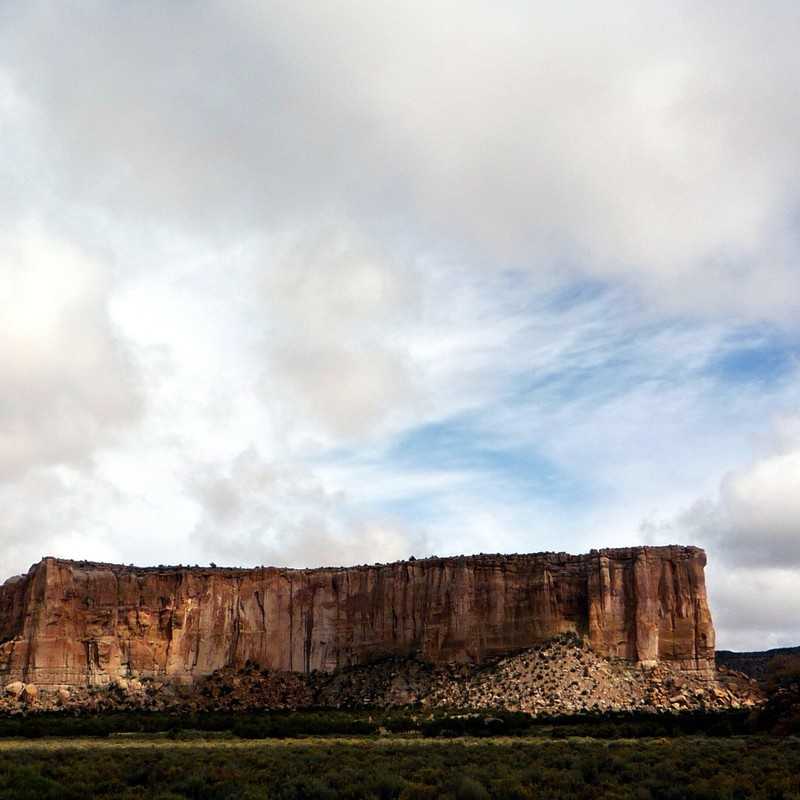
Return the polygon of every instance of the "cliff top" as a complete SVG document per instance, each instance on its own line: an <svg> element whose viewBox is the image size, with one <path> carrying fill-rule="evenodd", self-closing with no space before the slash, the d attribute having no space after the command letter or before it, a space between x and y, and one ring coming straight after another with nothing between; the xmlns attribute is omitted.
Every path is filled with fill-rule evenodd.
<svg viewBox="0 0 800 800"><path fill-rule="evenodd" d="M538 561L546 561L557 563L579 562L592 557L606 557L621 560L633 558L642 553L661 554L680 558L705 557L705 551L697 546L672 544L663 546L635 546L616 548L593 549L584 554L571 554L564 552L547 551L531 553L482 553L470 555L431 556L391 562L345 566L328 566L303 568L281 567L263 565L250 567L183 565L168 565L144 566L66 559L47 555L29 568L28 575L47 562L85 569L109 570L113 572L156 573L182 572L186 571L207 574L237 575L269 570L284 573L300 574L314 572L344 572L350 570L368 570L387 567L394 568L415 564L427 566L448 563L489 564ZM16 575L6 580L5 584L11 583L25 576Z"/></svg>

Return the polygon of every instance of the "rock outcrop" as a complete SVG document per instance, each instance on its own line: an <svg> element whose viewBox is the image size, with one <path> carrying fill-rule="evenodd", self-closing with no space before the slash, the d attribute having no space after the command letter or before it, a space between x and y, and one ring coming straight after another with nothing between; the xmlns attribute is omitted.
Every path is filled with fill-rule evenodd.
<svg viewBox="0 0 800 800"><path fill-rule="evenodd" d="M714 664L714 632L706 597L704 578L705 554L700 548L672 546L599 550L578 556L561 553L433 558L382 565L298 570L267 567L251 569L169 567L143 568L45 558L27 573L0 586L0 685L21 681L41 687L103 686L127 679L155 678L188 683L221 669L252 663L271 670L308 673L364 664L390 657L415 658L434 663L477 663L519 652L565 633L578 633L600 657L649 666L666 663L679 669L711 672Z"/></svg>

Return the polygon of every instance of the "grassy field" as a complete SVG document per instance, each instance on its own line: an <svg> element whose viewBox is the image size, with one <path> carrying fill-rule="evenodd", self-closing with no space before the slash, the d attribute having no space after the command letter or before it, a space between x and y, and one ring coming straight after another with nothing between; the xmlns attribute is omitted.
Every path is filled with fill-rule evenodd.
<svg viewBox="0 0 800 800"><path fill-rule="evenodd" d="M20 740L0 740L0 798L43 800L129 799L133 798L235 800L315 798L451 798L461 800L480 798L635 798L712 800L718 798L800 798L800 740L790 737L781 739L757 736L715 738L696 736L606 741L582 738L557 739L524 737L442 738L363 737L359 738L243 739L222 733L201 738L156 736Z"/></svg>

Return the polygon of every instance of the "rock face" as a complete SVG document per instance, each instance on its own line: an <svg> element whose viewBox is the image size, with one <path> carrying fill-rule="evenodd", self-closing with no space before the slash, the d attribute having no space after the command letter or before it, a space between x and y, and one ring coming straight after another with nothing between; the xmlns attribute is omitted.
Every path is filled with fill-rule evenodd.
<svg viewBox="0 0 800 800"><path fill-rule="evenodd" d="M672 546L600 550L579 556L557 553L436 558L383 565L316 569L141 568L44 558L27 573L0 586L0 686L18 680L41 687L106 685L127 678L154 677L187 683L220 669L252 662L266 669L301 672L364 664L389 656L414 657L435 663L474 662L518 652L564 633L577 632L600 656L648 665L664 662L681 669L712 671L714 662L714 634L704 586L705 553L700 548Z"/></svg>

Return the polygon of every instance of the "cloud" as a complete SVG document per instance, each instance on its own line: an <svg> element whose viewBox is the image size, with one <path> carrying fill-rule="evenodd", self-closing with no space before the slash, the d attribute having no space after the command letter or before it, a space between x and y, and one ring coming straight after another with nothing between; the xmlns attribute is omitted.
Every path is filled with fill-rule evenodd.
<svg viewBox="0 0 800 800"><path fill-rule="evenodd" d="M409 241L416 252L436 252L481 265L515 265L538 272L552 268L632 285L659 307L702 314L728 313L791 323L800 295L796 270L797 150L797 21L792 4L702 4L615 3L591 10L571 3L499 7L482 3L408 3L396 8L353 0L324 9L304 4L84 5L78 14L45 2L14 6L0 42L6 80L35 112L26 116L60 194L133 223L168 224L230 241L244 230L278 233L326 215L378 236L387 252Z"/></svg>
<svg viewBox="0 0 800 800"><path fill-rule="evenodd" d="M700 501L686 512L680 522L695 531L701 539L715 543L724 554L723 558L737 563L791 567L800 567L800 450L762 459L748 469L726 475L721 484L718 499L714 501Z"/></svg>
<svg viewBox="0 0 800 800"><path fill-rule="evenodd" d="M405 342L409 329L421 316L420 278L412 266L388 257L365 237L337 228L323 228L309 235L297 236L280 248L259 278L265 321L261 352L266 356L267 369L262 382L262 393L276 414L283 414L289 426L296 418L330 440L362 438L397 422L399 414L407 421L422 401L422 389Z"/></svg>
<svg viewBox="0 0 800 800"><path fill-rule="evenodd" d="M145 408L137 361L128 343L122 340L109 312L113 276L102 251L80 245L31 221L7 225L0 237L0 374L3 390L0 399L0 505L4 509L0 526L0 565L5 572L24 570L46 553L95 559L112 558L119 554L118 541L107 520L119 502L119 491L97 471L98 456L118 446L142 422Z"/></svg>
<svg viewBox="0 0 800 800"><path fill-rule="evenodd" d="M30 470L18 480L0 482L0 505L4 510L0 523L0 548L2 552L0 580L23 571L46 555L102 561L119 561L121 557L120 542L107 518L120 499L118 491L106 481L71 468L57 467Z"/></svg>
<svg viewBox="0 0 800 800"><path fill-rule="evenodd" d="M265 462L254 448L249 448L227 463L206 465L187 474L185 483L187 492L199 505L200 517L192 533L193 542L212 559L222 562L307 567L395 561L424 552L424 537L420 531L411 534L389 519L362 519L348 514L348 498L342 493L332 493L310 472L298 466Z"/></svg>
<svg viewBox="0 0 800 800"><path fill-rule="evenodd" d="M762 436L762 451L749 465L727 472L721 480L716 496L700 498L672 519L645 522L641 530L649 541L683 540L703 545L709 552L709 584L716 599L722 648L747 642L746 648L758 649L797 642L800 634L796 586L800 557L800 428L796 414L776 418L769 434Z"/></svg>
<svg viewBox="0 0 800 800"><path fill-rule="evenodd" d="M800 640L800 595L797 591L797 571L792 566L768 568L744 565L737 567L723 560L718 566L709 560L707 581L709 589L709 600L713 613L719 648L744 651L769 649L775 647L796 646Z"/></svg>
<svg viewBox="0 0 800 800"><path fill-rule="evenodd" d="M87 462L99 447L111 444L119 431L136 422L142 413L142 402L138 390L135 365L127 348L119 339L108 314L109 281L102 265L90 254L70 242L51 236L37 226L29 225L7 230L0 240L0 317L1 321L0 362L2 366L3 396L0 400L0 480L22 475L30 468L43 465Z"/></svg>
<svg viewBox="0 0 800 800"><path fill-rule="evenodd" d="M797 435L797 417L781 417L774 425L767 450L746 466L726 473L721 480L716 497L699 499L666 526L682 531L713 548L722 562L739 567L768 567L781 568L800 567L800 439Z"/></svg>

